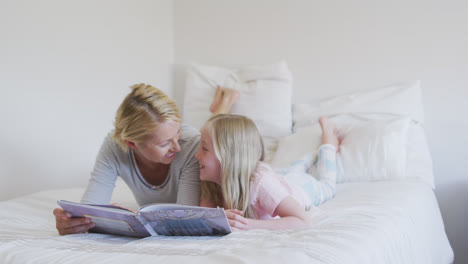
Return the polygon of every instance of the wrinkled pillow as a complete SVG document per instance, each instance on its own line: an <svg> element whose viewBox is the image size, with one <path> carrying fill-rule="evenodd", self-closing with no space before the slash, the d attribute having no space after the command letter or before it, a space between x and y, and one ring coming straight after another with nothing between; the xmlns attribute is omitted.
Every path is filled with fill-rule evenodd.
<svg viewBox="0 0 468 264"><path fill-rule="evenodd" d="M407 178L407 151L408 131L410 124L410 117L400 117L378 120L368 120L357 118L347 115L342 115L331 118L337 127L339 135L342 139L340 150L337 154L337 166L338 170L337 181L339 183L347 182L370 181L399 180ZM272 166L277 168L286 167L295 161L308 154L316 158L318 148L321 143L321 130L320 126L317 122L316 124L302 129L296 133L282 139L279 143L277 151L271 163Z"/></svg>
<svg viewBox="0 0 468 264"><path fill-rule="evenodd" d="M320 116L332 116L342 114L374 115L389 114L401 116L401 115L410 116L413 120L422 124L424 123L424 113L420 85L420 81L409 81L388 85L380 88L356 92L324 99L319 99L309 103L293 104L293 113L294 129L299 129L314 124Z"/></svg>
<svg viewBox="0 0 468 264"><path fill-rule="evenodd" d="M427 141L425 131L422 124L412 121L410 124L408 139L407 152L407 178L415 179L422 182L426 183L434 189L435 187L432 158Z"/></svg>
<svg viewBox="0 0 468 264"><path fill-rule="evenodd" d="M374 120L350 127L346 132L340 131L344 134L337 160L339 169L336 182L376 181L383 180L400 180L406 178L407 145L408 131L410 119L407 117L387 120Z"/></svg>
<svg viewBox="0 0 468 264"><path fill-rule="evenodd" d="M423 125L424 123L424 114L422 96L422 90L420 86L420 81L408 81L389 85L381 88L357 92L314 101L309 103L293 104L293 111L294 131L299 132L317 123L319 116L326 116L331 117L336 120L338 126L346 127L359 122L366 122L370 120L386 120L400 116L409 116L411 120L409 131L407 150L407 166L406 179L414 179L418 181L426 183L434 189L434 180L432 159L427 142Z"/></svg>
<svg viewBox="0 0 468 264"><path fill-rule="evenodd" d="M209 109L218 85L238 90L240 94L240 100L233 106L232 113L248 116L255 122L265 141L265 147L268 159L276 148L278 138L292 134L292 112L291 108L292 92L292 76L285 61L272 64L247 66L236 69L195 64L191 65L187 72L183 117L185 122L199 129L211 116Z"/></svg>

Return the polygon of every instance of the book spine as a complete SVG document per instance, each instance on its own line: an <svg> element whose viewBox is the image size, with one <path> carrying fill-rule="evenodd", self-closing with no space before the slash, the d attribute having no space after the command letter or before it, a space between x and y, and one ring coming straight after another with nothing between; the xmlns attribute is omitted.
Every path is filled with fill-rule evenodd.
<svg viewBox="0 0 468 264"><path fill-rule="evenodd" d="M140 214L140 212L139 211L136 215L136 217L142 224L145 228L150 234L152 236L158 236L158 235L151 226Z"/></svg>

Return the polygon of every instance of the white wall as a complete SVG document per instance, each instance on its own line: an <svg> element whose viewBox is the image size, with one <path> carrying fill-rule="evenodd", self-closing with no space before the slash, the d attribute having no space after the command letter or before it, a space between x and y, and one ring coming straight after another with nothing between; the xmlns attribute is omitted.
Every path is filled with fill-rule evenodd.
<svg viewBox="0 0 468 264"><path fill-rule="evenodd" d="M436 1L411 0L389 1L357 0L353 1L249 0L176 0L174 8L175 14L175 30L176 96L181 103L183 90L183 75L180 70L185 63L193 61L209 64L232 65L273 62L279 59L286 59L294 75L294 102L305 102L315 97L322 97L381 86L395 81L421 79L423 88L428 139L433 157L436 180L436 193L445 223L448 235L455 252L456 263L468 263L468 232L466 222L468 215L468 167L464 165L468 156L468 119L464 116L468 111L468 106L465 102L468 95L468 2L460 0Z"/></svg>
<svg viewBox="0 0 468 264"><path fill-rule="evenodd" d="M468 170L464 160L468 155L468 119L462 115L468 112L468 105L464 101L468 94L468 2L461 0L364 1L248 0L136 0L65 1L57 0L1 0L0 8L0 201L43 189L85 185L101 140L112 126L115 110L133 83L146 82L158 86L181 102L183 90L182 64L192 61L212 64L231 65L272 62L281 59L287 60L295 78L294 102L305 102L309 99L376 87L399 80L419 79L423 81L427 133L434 160L437 187L436 192L457 263L468 262L467 244ZM176 64L175 80L172 79L172 63ZM171 89L174 80L175 90Z"/></svg>
<svg viewBox="0 0 468 264"><path fill-rule="evenodd" d="M44 189L73 186L85 186L102 140L112 127L115 111L132 84L141 82L152 83L172 95L172 65L174 53L173 34L173 2L169 0L149 0L127 1L122 0L78 1L46 0L42 1L26 0L1 0L0 5L0 145L0 200L14 197Z"/></svg>

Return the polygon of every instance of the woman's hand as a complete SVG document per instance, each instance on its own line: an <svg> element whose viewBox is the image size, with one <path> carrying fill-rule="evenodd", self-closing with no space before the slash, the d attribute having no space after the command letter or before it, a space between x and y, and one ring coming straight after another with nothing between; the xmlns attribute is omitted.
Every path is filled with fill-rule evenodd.
<svg viewBox="0 0 468 264"><path fill-rule="evenodd" d="M243 212L236 209L226 209L225 212L232 230L235 231L244 230L248 230L249 228L249 221L248 219L243 217Z"/></svg>
<svg viewBox="0 0 468 264"><path fill-rule="evenodd" d="M94 228L95 224L91 222L91 219L82 217L78 218L72 218L70 213L63 210L64 209L57 208L52 212L55 216L56 220L56 227L60 235L74 234L79 233L86 233L89 229Z"/></svg>

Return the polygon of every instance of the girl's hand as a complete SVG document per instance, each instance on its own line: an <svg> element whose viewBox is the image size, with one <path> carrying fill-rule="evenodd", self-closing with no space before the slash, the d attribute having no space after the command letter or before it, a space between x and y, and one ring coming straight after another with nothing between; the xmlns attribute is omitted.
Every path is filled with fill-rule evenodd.
<svg viewBox="0 0 468 264"><path fill-rule="evenodd" d="M243 212L236 209L226 209L225 212L232 230L234 231L247 230L248 230L249 223L248 219L242 216Z"/></svg>

